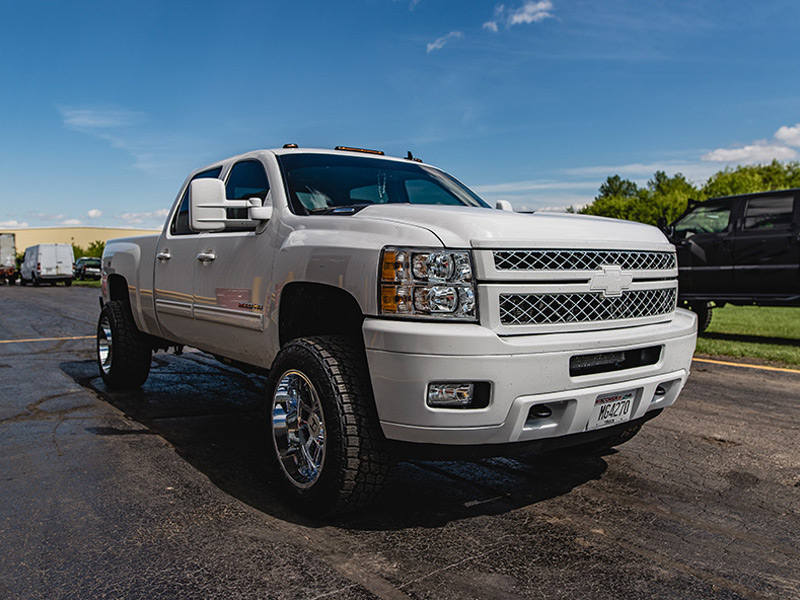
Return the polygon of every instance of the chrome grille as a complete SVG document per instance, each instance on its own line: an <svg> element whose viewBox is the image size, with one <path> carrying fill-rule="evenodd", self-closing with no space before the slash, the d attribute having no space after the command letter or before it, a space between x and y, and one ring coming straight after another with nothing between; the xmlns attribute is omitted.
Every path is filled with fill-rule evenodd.
<svg viewBox="0 0 800 600"><path fill-rule="evenodd" d="M500 320L503 325L522 325L568 323L584 323L656 316L669 313L674 310L676 301L676 288L626 291L620 297L606 297L601 292L544 294L500 294Z"/></svg>
<svg viewBox="0 0 800 600"><path fill-rule="evenodd" d="M497 250L493 252L495 268L501 271L588 271L595 270L604 265L617 265L626 270L670 270L676 268L675 254L670 252L642 251L575 250Z"/></svg>

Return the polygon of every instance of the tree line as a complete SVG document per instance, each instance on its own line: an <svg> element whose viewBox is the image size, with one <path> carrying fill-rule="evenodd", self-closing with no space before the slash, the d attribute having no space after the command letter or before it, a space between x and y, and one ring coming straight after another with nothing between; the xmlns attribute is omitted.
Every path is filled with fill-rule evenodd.
<svg viewBox="0 0 800 600"><path fill-rule="evenodd" d="M716 197L800 187L800 162L782 163L776 160L769 164L740 166L733 169L729 167L713 175L701 186L697 186L680 173L670 177L663 171L657 171L644 187L640 187L634 182L616 175L609 176L601 186L593 202L577 211L582 214L602 216L642 222L655 225L660 216L672 222L686 210L689 198L700 201Z"/></svg>

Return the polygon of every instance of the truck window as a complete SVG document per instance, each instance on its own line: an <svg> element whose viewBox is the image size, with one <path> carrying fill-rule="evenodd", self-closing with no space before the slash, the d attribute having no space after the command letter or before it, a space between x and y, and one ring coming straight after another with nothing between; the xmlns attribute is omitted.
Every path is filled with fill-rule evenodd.
<svg viewBox="0 0 800 600"><path fill-rule="evenodd" d="M324 154L293 154L280 155L278 159L283 172L293 212L301 214L348 206L358 205L410 203L419 204L443 204L489 208L486 203L462 184L441 171L419 163L350 156L335 156Z"/></svg>
<svg viewBox="0 0 800 600"><path fill-rule="evenodd" d="M753 198L748 201L745 215L744 228L749 230L754 229L763 229L786 228L791 227L794 204L794 199L791 195L782 197L771 197Z"/></svg>
<svg viewBox="0 0 800 600"><path fill-rule="evenodd" d="M182 199L179 208L174 217L170 227L170 233L173 235L185 235L193 233L190 228L189 223L189 195L188 185ZM202 172L193 177L192 180L204 178L219 178L223 167L217 167L206 171Z"/></svg>
<svg viewBox="0 0 800 600"><path fill-rule="evenodd" d="M258 160L246 160L235 164L231 169L226 186L226 198L232 200L240 200L258 197L263 201L269 191L269 182L264 167ZM247 208L238 208L236 209L226 209L226 219L248 220ZM242 224L242 226L226 226L226 231L241 229L252 229L256 224Z"/></svg>
<svg viewBox="0 0 800 600"><path fill-rule="evenodd" d="M683 237L689 237L692 235L700 233L720 233L725 231L728 227L730 220L731 208L729 203L708 205L702 204L698 206L691 212L687 214L675 223L675 232Z"/></svg>

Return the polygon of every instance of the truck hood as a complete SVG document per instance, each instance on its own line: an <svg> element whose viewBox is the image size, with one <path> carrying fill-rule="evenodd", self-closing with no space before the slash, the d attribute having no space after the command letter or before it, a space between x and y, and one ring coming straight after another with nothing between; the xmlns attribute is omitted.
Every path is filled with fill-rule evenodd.
<svg viewBox="0 0 800 600"><path fill-rule="evenodd" d="M440 239L445 247L501 248L520 247L564 247L579 248L604 247L648 249L657 247L661 249L670 244L665 236L655 227L629 221L563 213L543 213L527 214L480 208L397 204L393 205L370 205L350 218L386 221L421 227L429 230Z"/></svg>

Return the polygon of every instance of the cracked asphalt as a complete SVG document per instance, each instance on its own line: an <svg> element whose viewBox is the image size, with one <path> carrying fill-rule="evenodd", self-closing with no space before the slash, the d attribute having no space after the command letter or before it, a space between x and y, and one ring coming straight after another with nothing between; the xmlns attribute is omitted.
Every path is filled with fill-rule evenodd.
<svg viewBox="0 0 800 600"><path fill-rule="evenodd" d="M6 343L15 340L93 336L99 308L96 288L0 288L0 598L293 598L394 598L800 599L800 374L765 372L698 362L678 404L647 424L635 439L602 457L530 456L462 462L404 462L399 464L376 506L330 523L311 522L280 501L265 470L258 417L264 380L226 367L203 353L155 354L151 377L140 393L107 393L93 361L93 339Z"/></svg>

